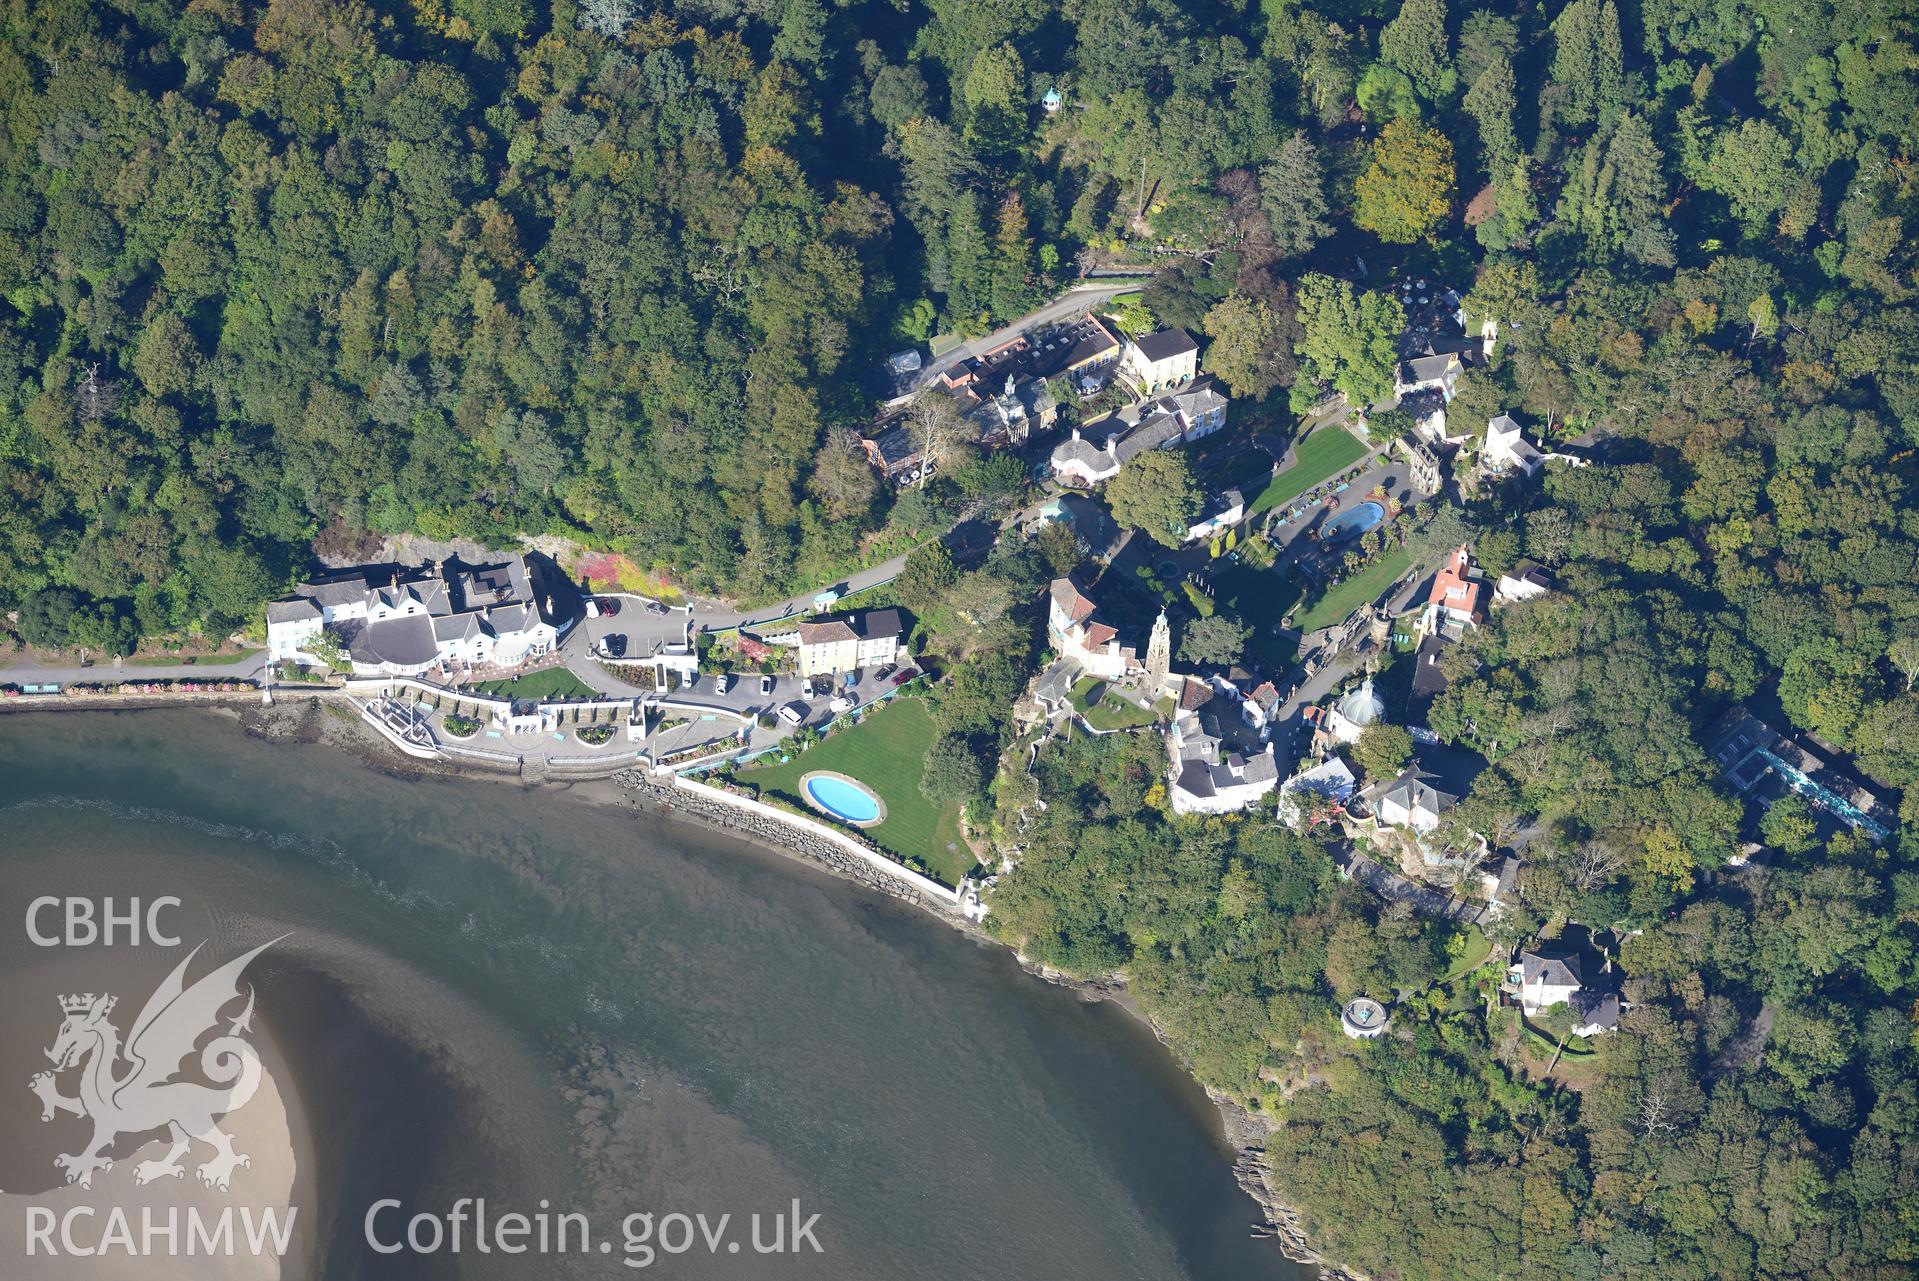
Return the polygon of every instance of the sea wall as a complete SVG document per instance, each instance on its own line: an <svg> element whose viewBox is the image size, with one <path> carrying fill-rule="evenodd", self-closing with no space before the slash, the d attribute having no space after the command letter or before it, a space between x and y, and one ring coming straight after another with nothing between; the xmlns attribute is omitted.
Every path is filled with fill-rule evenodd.
<svg viewBox="0 0 1919 1281"><path fill-rule="evenodd" d="M799 816L674 775L659 776L639 769L617 775L615 781L637 800L659 805L805 857L868 887L918 905L952 912L959 904L959 893L863 845L855 838Z"/></svg>
<svg viewBox="0 0 1919 1281"><path fill-rule="evenodd" d="M0 698L0 712L77 711L124 710L261 704L261 691L256 685L235 683L237 688L189 690L161 682L128 682L115 686L68 687L59 694L12 695ZM323 686L281 688L274 688L275 701L319 697L335 691Z"/></svg>

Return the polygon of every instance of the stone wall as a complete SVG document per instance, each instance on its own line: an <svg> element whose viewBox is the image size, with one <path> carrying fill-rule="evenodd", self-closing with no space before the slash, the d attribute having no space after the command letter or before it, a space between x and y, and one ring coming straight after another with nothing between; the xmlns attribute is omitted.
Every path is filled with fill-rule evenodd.
<svg viewBox="0 0 1919 1281"><path fill-rule="evenodd" d="M202 690L113 691L94 689L84 693L66 693L50 695L23 695L0 698L0 712L133 710L172 707L201 707L217 705L261 705L260 688L249 685L243 689L222 691ZM275 701L323 696L331 692L327 687L315 686L308 688L275 687Z"/></svg>
<svg viewBox="0 0 1919 1281"><path fill-rule="evenodd" d="M638 801L674 810L796 854L880 892L918 905L950 912L958 902L957 893L846 836L797 815L789 815L760 803L722 793L707 786L631 769L617 776L615 781Z"/></svg>

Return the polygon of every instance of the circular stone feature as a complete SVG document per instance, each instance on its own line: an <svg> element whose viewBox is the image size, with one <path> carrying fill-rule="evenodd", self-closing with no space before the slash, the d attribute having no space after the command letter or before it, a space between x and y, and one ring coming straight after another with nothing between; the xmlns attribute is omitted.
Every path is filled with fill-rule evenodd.
<svg viewBox="0 0 1919 1281"><path fill-rule="evenodd" d="M1328 523L1322 536L1325 541L1332 542L1343 541L1357 537L1378 526L1385 517L1385 509L1380 503L1368 500L1339 514Z"/></svg>
<svg viewBox="0 0 1919 1281"><path fill-rule="evenodd" d="M1370 1039L1382 1035L1386 1029L1388 1017L1382 1005L1372 998L1361 996L1353 999L1343 1008L1341 1017L1342 1029L1346 1036L1355 1039Z"/></svg>
<svg viewBox="0 0 1919 1281"><path fill-rule="evenodd" d="M884 821L886 814L884 802L868 787L846 775L831 771L814 771L802 777L801 784L803 794L810 806L854 827L869 827Z"/></svg>

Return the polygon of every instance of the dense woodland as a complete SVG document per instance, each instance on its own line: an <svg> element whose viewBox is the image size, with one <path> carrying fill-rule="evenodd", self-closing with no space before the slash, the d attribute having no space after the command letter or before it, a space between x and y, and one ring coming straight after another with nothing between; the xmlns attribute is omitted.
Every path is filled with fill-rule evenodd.
<svg viewBox="0 0 1919 1281"><path fill-rule="evenodd" d="M1576 0L1530 5L1212 0L667 1L422 0L381 7L323 0L21 0L0 23L0 602L30 642L105 645L244 623L314 555L404 531L493 542L556 533L745 597L816 584L856 559L864 535L932 530L1019 475L978 460L903 496L884 495L843 431L870 413L859 378L879 354L940 331L979 333L1050 295L1085 262L1156 268L1145 302L1161 321L1192 327L1243 411L1281 418L1334 390L1376 397L1402 316L1381 283L1404 269L1460 283L1474 319L1500 325L1493 369L1468 375L1453 410L1468 422L1509 410L1541 436L1609 435L1611 462L1470 498L1460 524L1491 571L1530 556L1553 570L1563 593L1507 612L1454 650L1433 727L1492 759L1460 816L1499 842L1527 831L1529 867L1504 942L1571 922L1622 929L1638 1006L1565 1082L1542 1081L1522 1031L1451 974L1467 941L1338 882L1325 851L1261 820L1172 821L1162 811L1162 747L1142 734L1007 753L1006 711L1038 658L1036 594L1084 552L1058 527L963 571L934 546L899 583L945 668L927 782L1020 856L990 919L1031 955L1080 974L1122 970L1202 1081L1275 1118L1274 1167L1326 1252L1376 1277L1905 1277L1919 1272L1919 843L1914 802L1881 846L1783 804L1760 821L1722 788L1700 743L1713 716L1751 695L1846 754L1892 798L1919 782L1919 279L1915 5L1854 0ZM1353 992L1408 993L1382 1042L1345 1043L1333 1012ZM1736 872L1725 861L1751 839L1769 856Z"/></svg>

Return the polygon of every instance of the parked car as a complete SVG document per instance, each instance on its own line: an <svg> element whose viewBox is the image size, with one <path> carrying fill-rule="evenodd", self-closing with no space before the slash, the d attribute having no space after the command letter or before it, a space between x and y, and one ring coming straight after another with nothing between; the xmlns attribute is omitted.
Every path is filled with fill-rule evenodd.
<svg viewBox="0 0 1919 1281"><path fill-rule="evenodd" d="M644 608L650 614L663 616L668 613L668 607L659 601L650 600L645 602Z"/></svg>
<svg viewBox="0 0 1919 1281"><path fill-rule="evenodd" d="M808 678L801 685L801 695L804 700L811 701L817 697L819 692L812 679Z"/></svg>
<svg viewBox="0 0 1919 1281"><path fill-rule="evenodd" d="M917 668L907 667L892 678L892 682L896 686L905 684L919 675Z"/></svg>
<svg viewBox="0 0 1919 1281"><path fill-rule="evenodd" d="M617 598L605 596L594 597L592 603L597 611L597 616L604 617L616 617L620 609L620 603Z"/></svg>
<svg viewBox="0 0 1919 1281"><path fill-rule="evenodd" d="M696 670L686 675L683 679L681 688L684 690L692 690L697 688L699 681L700 673Z"/></svg>
<svg viewBox="0 0 1919 1281"><path fill-rule="evenodd" d="M778 716L792 726L796 727L803 723L807 711L802 703L787 703L779 708Z"/></svg>
<svg viewBox="0 0 1919 1281"><path fill-rule="evenodd" d="M875 677L876 682L883 682L890 678L896 671L896 665L892 664L887 664L875 673Z"/></svg>
<svg viewBox="0 0 1919 1281"><path fill-rule="evenodd" d="M723 672L717 675L715 679L715 693L722 696L729 692L733 685L735 679L731 673Z"/></svg>
<svg viewBox="0 0 1919 1281"><path fill-rule="evenodd" d="M829 705L829 710L835 714L841 714L851 710L858 705L858 697L849 693L834 698Z"/></svg>
<svg viewBox="0 0 1919 1281"><path fill-rule="evenodd" d="M774 687L776 678L771 674L764 674L760 677L759 684L759 694L766 695L771 693Z"/></svg>
<svg viewBox="0 0 1919 1281"><path fill-rule="evenodd" d="M845 682L846 688L850 689L858 685L860 677L858 669L847 672Z"/></svg>
<svg viewBox="0 0 1919 1281"><path fill-rule="evenodd" d="M603 656L611 658L620 658L626 654L628 646L627 637L622 634L609 634L600 638L599 643L600 650Z"/></svg>

